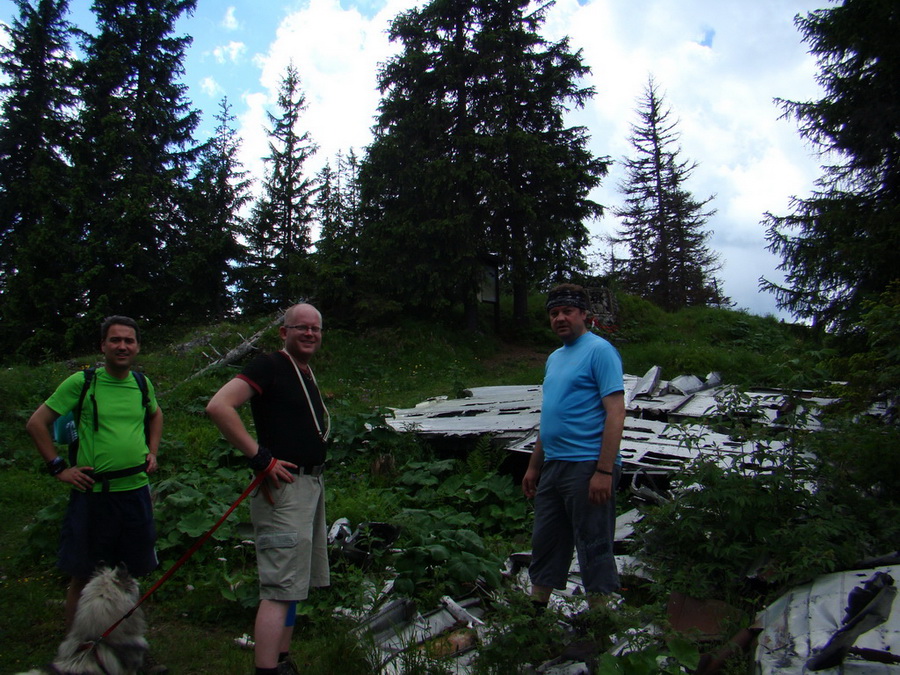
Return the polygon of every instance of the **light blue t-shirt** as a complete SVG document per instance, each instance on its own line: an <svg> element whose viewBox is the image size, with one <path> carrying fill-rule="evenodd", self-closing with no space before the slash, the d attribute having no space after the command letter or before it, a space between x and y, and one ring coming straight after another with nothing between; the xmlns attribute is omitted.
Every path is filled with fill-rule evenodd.
<svg viewBox="0 0 900 675"><path fill-rule="evenodd" d="M546 362L540 425L540 434L545 460L582 461L596 460L599 456L606 415L601 398L624 389L621 358L614 346L594 333L587 332L571 344L566 344L552 353ZM615 463L620 464L622 460L617 455Z"/></svg>

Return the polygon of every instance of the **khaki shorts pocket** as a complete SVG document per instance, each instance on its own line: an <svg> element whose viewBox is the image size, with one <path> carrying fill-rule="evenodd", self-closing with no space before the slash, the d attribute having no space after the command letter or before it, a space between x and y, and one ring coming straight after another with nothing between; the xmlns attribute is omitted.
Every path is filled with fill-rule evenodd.
<svg viewBox="0 0 900 675"><path fill-rule="evenodd" d="M290 548L294 547L298 544L299 538L296 533L269 533L258 536L257 545L258 550L264 550L282 548Z"/></svg>
<svg viewBox="0 0 900 675"><path fill-rule="evenodd" d="M296 573L296 558L298 550L299 537L297 533L285 532L276 532L259 535L257 539L257 556L259 579L261 588L278 589L289 588Z"/></svg>

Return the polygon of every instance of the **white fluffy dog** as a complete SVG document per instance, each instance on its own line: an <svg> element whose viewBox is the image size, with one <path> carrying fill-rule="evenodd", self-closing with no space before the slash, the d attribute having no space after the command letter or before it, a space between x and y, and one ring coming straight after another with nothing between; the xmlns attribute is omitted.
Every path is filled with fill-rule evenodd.
<svg viewBox="0 0 900 675"><path fill-rule="evenodd" d="M58 675L134 675L143 664L149 645L143 636L146 624L140 608L116 627L109 636L96 645L92 643L131 610L139 599L138 583L123 569L100 568L94 575L83 590L72 627L67 636L60 646L55 660L44 669L30 671L20 675L41 675L49 672Z"/></svg>

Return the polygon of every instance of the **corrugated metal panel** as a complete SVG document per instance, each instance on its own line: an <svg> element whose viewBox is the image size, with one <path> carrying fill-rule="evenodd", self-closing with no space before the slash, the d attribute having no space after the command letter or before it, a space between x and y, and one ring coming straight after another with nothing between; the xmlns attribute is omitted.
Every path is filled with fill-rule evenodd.
<svg viewBox="0 0 900 675"><path fill-rule="evenodd" d="M707 418L717 411L717 397L727 390L720 384L689 393L661 393L669 390L669 383L659 380L660 368L654 367L642 378L625 375L627 420L621 450L625 470L629 472L641 470L656 474L677 471L700 455L711 455L730 463L736 457L745 457L753 451L753 444L737 441L701 425L692 425L675 428L668 423L684 424L686 420ZM531 453L540 419L542 389L540 385L482 387L470 389L471 396L459 399L436 398L427 400L410 409L396 409L388 424L397 430L412 431L427 437L475 437L487 434L508 442L507 448L513 452ZM746 394L748 415L754 415L763 423L775 424L786 399L783 394L762 390ZM715 374L709 374L707 383L720 381ZM771 448L776 450L782 446L776 442ZM693 377L691 388L700 381ZM690 443L685 442L686 435L692 439Z"/></svg>
<svg viewBox="0 0 900 675"><path fill-rule="evenodd" d="M793 588L760 614L758 622L762 628L755 654L755 672L759 675L790 675L810 672L809 659L823 650L836 633L847 626L844 622L850 594L880 571L896 579L900 572L900 565L888 565L864 570L847 571L820 576L810 583ZM889 613L884 621L852 638L852 649L839 665L816 671L827 675L843 674L864 675L883 674L897 675L900 671L900 663L882 663L866 658L864 649L895 659L900 657L900 602L895 591L887 599L889 609L881 606L880 612Z"/></svg>

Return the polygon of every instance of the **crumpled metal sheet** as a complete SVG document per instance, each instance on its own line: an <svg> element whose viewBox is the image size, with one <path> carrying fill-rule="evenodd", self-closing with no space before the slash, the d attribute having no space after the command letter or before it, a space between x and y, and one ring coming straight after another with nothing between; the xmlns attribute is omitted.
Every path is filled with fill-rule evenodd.
<svg viewBox="0 0 900 675"><path fill-rule="evenodd" d="M900 579L900 565L887 565L868 569L841 572L820 576L810 583L791 589L759 615L758 622L762 629L754 655L755 671L758 675L804 673L813 672L808 662L825 648L837 633L848 626L847 608L851 592L862 586L878 572L886 573L894 579ZM900 675L900 663L881 663L862 656L869 649L869 654L878 653L887 658L900 656L900 601L894 592L889 598L889 608L882 606L878 608L879 617L885 620L855 637L850 651L839 665L816 671L828 675Z"/></svg>
<svg viewBox="0 0 900 675"><path fill-rule="evenodd" d="M413 602L405 598L400 598L389 603L360 624L356 630L359 635L370 634L379 656L379 672L388 675L402 675L404 671L402 655L405 651L418 648L428 641L432 646L432 651L443 656L452 656L456 674L465 675L471 672L470 665L477 653L475 649L482 624L481 617L484 611L479 597L472 597L456 601L444 595L441 601L441 607L424 614L417 611Z"/></svg>
<svg viewBox="0 0 900 675"><path fill-rule="evenodd" d="M659 367L653 367L642 379L628 374L624 376L627 415L621 447L624 472L643 471L663 476L678 471L700 455L711 457L726 464L747 456L755 449L752 443L739 441L705 426L693 424L683 428L669 427L670 423L705 417L716 412L718 394L725 390L716 374L711 372L705 383L690 375L678 378L672 383L659 380ZM385 422L397 431L413 432L424 437L479 437L486 434L505 442L509 452L531 454L536 439L542 402L542 386L533 385L470 388L467 397L458 399L435 397L408 409L393 409L393 416ZM783 393L761 391L746 393L747 399L753 401L747 414L759 415L764 423L775 423L785 400ZM770 449L779 450L781 443L772 441ZM689 444L683 440L687 433L693 442ZM679 393L666 393L671 387Z"/></svg>

